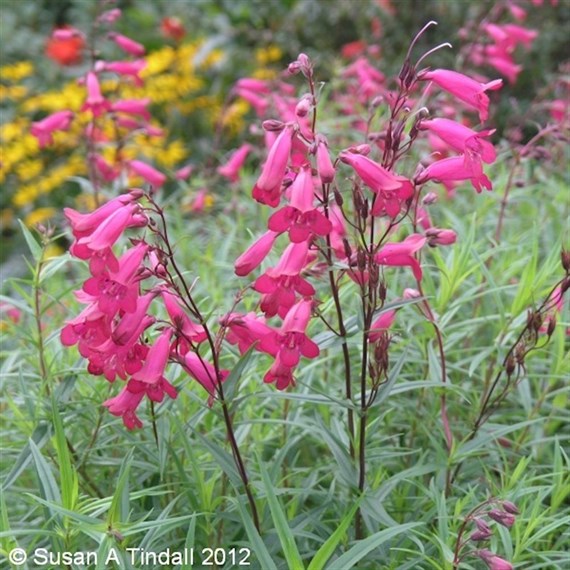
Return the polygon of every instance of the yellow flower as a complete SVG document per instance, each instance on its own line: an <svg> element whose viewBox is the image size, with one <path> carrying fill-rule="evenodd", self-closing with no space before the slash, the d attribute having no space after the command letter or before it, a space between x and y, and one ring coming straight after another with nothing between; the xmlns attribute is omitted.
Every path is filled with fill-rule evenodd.
<svg viewBox="0 0 570 570"><path fill-rule="evenodd" d="M44 208L39 208L31 212L25 217L24 222L28 227L32 227L39 223L41 223L55 216L57 212L56 208L48 207L42 207Z"/></svg>
<svg viewBox="0 0 570 570"><path fill-rule="evenodd" d="M4 80L9 81L18 81L27 77L31 75L34 71L34 67L31 61L22 61L13 64L7 65L0 67L0 75Z"/></svg>
<svg viewBox="0 0 570 570"><path fill-rule="evenodd" d="M255 53L255 57L258 64L262 66L278 61L282 58L283 54L280 48L276 45L270 45L265 47L257 49Z"/></svg>

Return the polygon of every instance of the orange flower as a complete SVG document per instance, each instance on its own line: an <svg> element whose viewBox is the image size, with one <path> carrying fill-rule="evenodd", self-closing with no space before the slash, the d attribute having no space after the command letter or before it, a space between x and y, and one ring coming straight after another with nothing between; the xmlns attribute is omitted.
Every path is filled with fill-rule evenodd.
<svg viewBox="0 0 570 570"><path fill-rule="evenodd" d="M78 64L82 62L82 53L85 43L83 38L79 33L74 35L73 30L67 28L63 28L55 31L46 43L45 51L45 55L60 65L67 66ZM71 32L61 34L63 30Z"/></svg>

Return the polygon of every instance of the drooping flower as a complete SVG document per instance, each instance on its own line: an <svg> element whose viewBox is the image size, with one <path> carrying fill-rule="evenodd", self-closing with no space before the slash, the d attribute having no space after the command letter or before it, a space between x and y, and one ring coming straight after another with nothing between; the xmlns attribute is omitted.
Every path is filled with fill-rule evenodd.
<svg viewBox="0 0 570 570"><path fill-rule="evenodd" d="M500 89L502 86L502 79L494 80L484 84L460 73L454 71L443 69L425 71L419 75L418 79L432 81L469 106L478 110L480 121L486 121L488 117L489 99L486 93L487 91Z"/></svg>
<svg viewBox="0 0 570 570"><path fill-rule="evenodd" d="M143 178L150 184L156 188L161 187L165 182L167 178L164 174L146 163L138 160L131 160L128 164L132 171Z"/></svg>
<svg viewBox="0 0 570 570"><path fill-rule="evenodd" d="M74 116L73 112L69 110L62 110L54 113L37 122L33 122L30 130L31 134L37 138L41 149L42 148L53 143L53 132L60 130L63 131L68 131Z"/></svg>
<svg viewBox="0 0 570 570"><path fill-rule="evenodd" d="M487 565L490 570L513 570L513 565L509 562L498 556L492 552L488 550L480 550L476 552L477 556L483 560Z"/></svg>
<svg viewBox="0 0 570 570"><path fill-rule="evenodd" d="M245 276L258 267L262 262L271 250L278 235L279 234L273 231L269 231L265 233L257 240L242 254L238 258L235 263L235 273L239 276Z"/></svg>
<svg viewBox="0 0 570 570"><path fill-rule="evenodd" d="M274 207L279 204L281 192L281 186L285 174L291 151L293 137L295 133L295 127L292 125L286 125L281 132L270 149L268 156L262 169L262 172L253 189L253 198L259 202Z"/></svg>
<svg viewBox="0 0 570 570"><path fill-rule="evenodd" d="M492 188L492 183L488 177L477 166L472 164L466 164L464 157L450 157L433 163L423 170L415 179L419 185L431 180L443 183L455 181L462 181L469 180L479 194L483 187L490 191Z"/></svg>
<svg viewBox="0 0 570 570"><path fill-rule="evenodd" d="M97 75L92 71L87 73L85 82L87 90L87 98L82 108L82 111L90 110L94 117L97 117L110 109L111 103L102 95Z"/></svg>
<svg viewBox="0 0 570 570"><path fill-rule="evenodd" d="M426 238L418 234L412 234L406 238L403 242L395 243L389 243L382 247L375 257L376 262L381 265L394 266L408 266L412 269L414 276L418 281L422 279L422 270L420 265L414 255L417 251L421 249L426 242Z"/></svg>
<svg viewBox="0 0 570 570"><path fill-rule="evenodd" d="M218 383L225 381L229 374L229 370L220 370L220 378L217 377L214 365L191 350L185 356L182 364L186 371L194 378L207 390L210 395L210 403L215 396L217 389Z"/></svg>
<svg viewBox="0 0 570 570"><path fill-rule="evenodd" d="M108 36L111 40L115 42L121 49L127 53L136 57L144 56L145 52L145 49L143 45L119 33L111 32Z"/></svg>
<svg viewBox="0 0 570 570"><path fill-rule="evenodd" d="M223 165L217 168L217 172L232 182L237 182L239 179L239 172L245 162L247 156L252 149L251 144L244 144L232 154L229 160Z"/></svg>

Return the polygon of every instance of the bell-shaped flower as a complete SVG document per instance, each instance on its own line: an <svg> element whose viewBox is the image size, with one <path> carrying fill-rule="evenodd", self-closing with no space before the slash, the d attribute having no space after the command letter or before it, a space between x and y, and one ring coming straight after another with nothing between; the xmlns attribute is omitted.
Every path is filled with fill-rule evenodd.
<svg viewBox="0 0 570 570"><path fill-rule="evenodd" d="M492 552L488 550L480 550L476 552L476 555L484 561L490 570L513 570L513 565L509 562L498 556Z"/></svg>
<svg viewBox="0 0 570 570"><path fill-rule="evenodd" d="M335 174L335 169L329 153L327 139L322 135L317 135L316 157L317 171L320 179L323 184L329 184L334 180Z"/></svg>
<svg viewBox="0 0 570 570"><path fill-rule="evenodd" d="M232 154L229 160L223 165L217 168L217 172L232 182L237 182L239 179L239 173L249 153L252 149L251 144L244 144Z"/></svg>
<svg viewBox="0 0 570 570"><path fill-rule="evenodd" d="M274 142L269 152L267 159L263 165L262 172L255 185L252 194L254 199L259 202L270 206L275 207L279 204L281 192L281 185L283 181L290 156L292 145L292 141L296 131L294 125L286 125Z"/></svg>
<svg viewBox="0 0 570 570"><path fill-rule="evenodd" d="M271 231L265 233L248 248L243 254L239 256L234 265L236 275L241 276L246 276L259 266L271 250L278 235L278 233Z"/></svg>
<svg viewBox="0 0 570 570"><path fill-rule="evenodd" d="M290 386L295 386L295 382L293 374L294 369L283 364L283 363L278 355L271 367L264 376L264 383L275 383L277 390L284 390Z"/></svg>
<svg viewBox="0 0 570 570"><path fill-rule="evenodd" d="M210 404L216 394L219 383L225 381L229 374L229 370L220 370L220 378L217 378L215 367L209 362L194 352L190 350L185 356L182 365L187 372L205 388L210 395Z"/></svg>
<svg viewBox="0 0 570 570"><path fill-rule="evenodd" d="M450 157L433 163L426 168L416 176L416 182L421 185L430 180L436 181L442 183L469 180L479 194L483 187L490 191L492 188L492 183L476 162L466 163L464 157Z"/></svg>
<svg viewBox="0 0 570 570"><path fill-rule="evenodd" d="M332 229L332 224L323 213L314 207L314 185L310 165L305 165L300 171L291 186L290 206L286 206L278 211L269 218L268 223L269 230L280 233L288 230L290 242L299 243L308 240L312 235L325 236L329 234Z"/></svg>
<svg viewBox="0 0 570 570"><path fill-rule="evenodd" d="M95 69L98 71L105 71L115 73L122 76L131 77L137 86L143 86L143 81L140 75L147 65L146 59L138 59L133 61L125 61L97 62Z"/></svg>
<svg viewBox="0 0 570 570"><path fill-rule="evenodd" d="M279 331L274 331L261 339L260 346L260 350L276 357L278 356L282 364L287 367L293 368L299 363L301 356L312 359L319 355L319 347L304 334L311 316L312 300L302 300L290 308Z"/></svg>
<svg viewBox="0 0 570 570"><path fill-rule="evenodd" d="M149 165L148 164L138 160L132 160L128 162L130 169L133 173L142 177L150 184L154 187L157 188L161 187L165 182L167 178L164 174Z"/></svg>
<svg viewBox="0 0 570 570"><path fill-rule="evenodd" d="M192 344L198 344L206 340L207 336L204 327L193 322L182 308L177 297L167 290L162 290L161 295L175 331L176 337L176 348L179 354L184 355L191 349Z"/></svg>
<svg viewBox="0 0 570 570"><path fill-rule="evenodd" d="M172 329L166 328L155 342L150 348L143 366L140 371L133 375L132 379L149 384L153 384L163 377L166 366L168 362L170 351L170 339L172 335Z"/></svg>
<svg viewBox="0 0 570 570"><path fill-rule="evenodd" d="M461 101L471 107L477 109L481 121L486 121L488 117L488 111L490 100L486 93L487 91L500 89L502 86L502 79L494 80L484 84L460 73L454 71L443 69L423 71L419 76L419 79L432 81Z"/></svg>
<svg viewBox="0 0 570 570"><path fill-rule="evenodd" d="M389 243L382 247L375 257L376 262L381 265L392 266L408 266L412 269L414 276L418 281L422 279L422 270L420 264L414 256L415 253L422 248L427 241L425 237L418 234L412 234L406 238L403 242L397 243Z"/></svg>
<svg viewBox="0 0 570 570"><path fill-rule="evenodd" d="M240 354L244 354L252 345L256 345L256 350L260 351L259 344L260 340L273 332L272 328L266 324L264 316L257 316L253 311L245 315L237 313L231 313L223 317L220 322L223 326L227 327L226 340L231 344L236 345L237 343Z"/></svg>
<svg viewBox="0 0 570 570"><path fill-rule="evenodd" d="M87 90L87 99L82 107L82 111L90 110L94 117L97 117L110 109L111 104L108 100L104 98L101 92L99 82L96 74L92 71L87 73L85 82Z"/></svg>
<svg viewBox="0 0 570 570"><path fill-rule="evenodd" d="M54 113L37 122L33 122L30 130L31 134L37 138L41 149L42 148L53 143L53 132L58 131L67 131L69 128L74 116L73 112L69 110L62 110Z"/></svg>
<svg viewBox="0 0 570 570"><path fill-rule="evenodd" d="M375 342L379 340L383 332L387 331L391 327L395 320L397 309L382 312L377 319L372 322L369 332L368 337L370 342Z"/></svg>
<svg viewBox="0 0 570 570"><path fill-rule="evenodd" d="M145 49L143 45L135 41L128 37L118 33L111 32L107 36L118 46L125 52L136 57L144 56L145 52Z"/></svg>
<svg viewBox="0 0 570 570"><path fill-rule="evenodd" d="M132 115L141 116L144 120L148 121L152 118L147 108L151 101L150 98L144 98L140 99L122 99L115 102L111 105L111 111L124 113Z"/></svg>

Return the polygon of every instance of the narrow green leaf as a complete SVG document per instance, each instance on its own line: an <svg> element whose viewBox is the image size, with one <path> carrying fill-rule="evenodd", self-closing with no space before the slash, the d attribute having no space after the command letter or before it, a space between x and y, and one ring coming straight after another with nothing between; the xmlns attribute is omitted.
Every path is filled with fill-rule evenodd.
<svg viewBox="0 0 570 570"><path fill-rule="evenodd" d="M18 220L21 230L24 236L26 242L31 253L33 257L36 262L40 261L43 255L43 250L41 246L34 237L30 231L22 221Z"/></svg>
<svg viewBox="0 0 570 570"><path fill-rule="evenodd" d="M113 528L117 522L124 522L128 513L128 506L130 501L129 496L129 484L128 486L130 468L133 457L133 449L131 449L124 458L121 466L114 495L112 501L107 518L109 527Z"/></svg>
<svg viewBox="0 0 570 570"><path fill-rule="evenodd" d="M286 515L275 493L272 482L266 469L260 459L259 465L269 507L274 525L280 540L281 545L290 570L304 570L305 567L303 563L296 544L295 539L288 524Z"/></svg>
<svg viewBox="0 0 570 570"><path fill-rule="evenodd" d="M369 553L378 547L396 536L422 524L423 523L407 523L391 528L385 529L363 540L359 541L349 550L344 554L335 560L326 570L348 570L353 567ZM375 561L378 562L377 567L381 567L380 561Z"/></svg>
<svg viewBox="0 0 570 570"><path fill-rule="evenodd" d="M273 561L272 557L259 534L247 509L242 503L242 501L238 499L237 505L249 539L251 548L262 568L265 570L277 570L277 567Z"/></svg>
<svg viewBox="0 0 570 570"><path fill-rule="evenodd" d="M308 566L307 570L323 570L327 562L334 552L337 546L345 535L360 505L362 499L359 499L341 521L338 527L333 533L318 550Z"/></svg>
<svg viewBox="0 0 570 570"><path fill-rule="evenodd" d="M224 396L227 401L232 402L238 382L243 374L249 363L256 345L252 345L240 358L231 371L229 375L223 384Z"/></svg>

